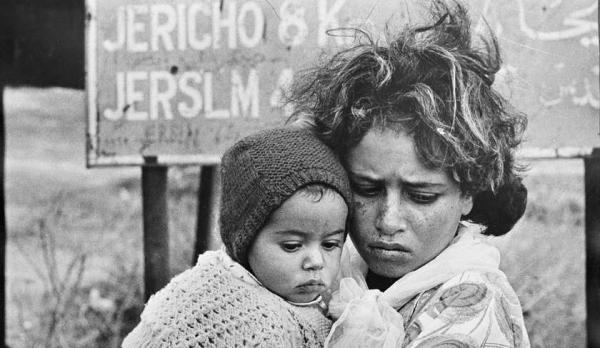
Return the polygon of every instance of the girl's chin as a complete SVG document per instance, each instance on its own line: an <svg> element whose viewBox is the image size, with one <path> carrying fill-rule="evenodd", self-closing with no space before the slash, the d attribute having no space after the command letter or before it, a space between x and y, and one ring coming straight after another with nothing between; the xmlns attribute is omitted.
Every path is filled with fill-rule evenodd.
<svg viewBox="0 0 600 348"><path fill-rule="evenodd" d="M383 277L398 279L404 276L405 274L411 272L405 269L405 264L401 264L401 265L393 260L389 260L381 259L377 258L377 259L366 260L368 265L369 269L376 274Z"/></svg>

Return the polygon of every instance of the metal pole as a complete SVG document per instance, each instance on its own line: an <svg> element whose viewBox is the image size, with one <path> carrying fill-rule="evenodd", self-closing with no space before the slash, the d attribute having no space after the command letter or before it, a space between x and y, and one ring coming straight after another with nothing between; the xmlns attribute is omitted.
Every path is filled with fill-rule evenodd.
<svg viewBox="0 0 600 348"><path fill-rule="evenodd" d="M587 319L587 340L588 348L593 348L600 347L600 148L595 148L589 157L584 158L585 210L586 264L586 297Z"/></svg>
<svg viewBox="0 0 600 348"><path fill-rule="evenodd" d="M197 216L196 231L196 240L192 264L195 264L198 256L209 248L211 225L212 200L215 193L214 191L215 171L216 166L210 166L206 165L201 167L198 194Z"/></svg>
<svg viewBox="0 0 600 348"><path fill-rule="evenodd" d="M167 205L167 166L142 166L142 173L143 226L144 270L144 281L145 287L144 294L146 302L151 295L166 285L170 278L169 261L169 239Z"/></svg>

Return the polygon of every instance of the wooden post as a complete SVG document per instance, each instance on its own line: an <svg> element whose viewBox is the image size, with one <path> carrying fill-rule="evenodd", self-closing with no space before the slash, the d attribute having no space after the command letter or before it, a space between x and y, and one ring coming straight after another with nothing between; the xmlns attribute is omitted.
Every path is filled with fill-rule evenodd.
<svg viewBox="0 0 600 348"><path fill-rule="evenodd" d="M4 90L6 85L10 84L13 80L15 53L15 39L14 35L15 29L15 0L0 1L0 183L0 276L0 347L8 347L6 340L6 249L7 240L5 201L5 165L6 139L4 101Z"/></svg>
<svg viewBox="0 0 600 348"><path fill-rule="evenodd" d="M0 189L0 262L0 344L4 347L6 347L5 335L6 329L6 306L5 297L6 251L7 236L6 231L5 206L5 194L4 190L5 178L5 118L3 101L4 85L0 79L0 167L0 180L1 182Z"/></svg>
<svg viewBox="0 0 600 348"><path fill-rule="evenodd" d="M192 263L195 264L198 256L209 248L211 225L212 200L215 193L214 187L216 166L212 165L206 165L201 167L198 194L196 233L196 240Z"/></svg>
<svg viewBox="0 0 600 348"><path fill-rule="evenodd" d="M168 224L167 201L167 166L156 166L146 165L142 167L142 189L143 211L143 238L144 260L144 283L145 285L144 294L146 302L152 294L166 285L170 278L169 261L169 239ZM151 163L152 158L147 158L146 162Z"/></svg>
<svg viewBox="0 0 600 348"><path fill-rule="evenodd" d="M586 297L587 319L587 340L588 348L595 348L600 347L600 148L595 148L590 156L584 158L585 210L586 264Z"/></svg>

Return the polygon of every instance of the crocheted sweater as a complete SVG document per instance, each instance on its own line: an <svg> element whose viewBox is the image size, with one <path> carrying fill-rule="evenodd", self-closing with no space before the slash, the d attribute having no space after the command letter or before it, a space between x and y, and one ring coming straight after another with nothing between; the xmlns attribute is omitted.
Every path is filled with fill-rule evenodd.
<svg viewBox="0 0 600 348"><path fill-rule="evenodd" d="M168 285L150 298L141 316L141 322L123 341L123 347L264 347L321 347L332 323L324 316L317 305L302 307L292 305L260 285L252 275L239 264L231 260L224 250L206 252L200 256L196 265L192 268L173 278Z"/></svg>

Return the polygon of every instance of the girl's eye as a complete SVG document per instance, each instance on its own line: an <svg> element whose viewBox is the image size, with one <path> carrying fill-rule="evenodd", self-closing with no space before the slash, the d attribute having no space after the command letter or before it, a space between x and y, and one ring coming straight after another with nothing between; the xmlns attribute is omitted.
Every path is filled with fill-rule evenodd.
<svg viewBox="0 0 600 348"><path fill-rule="evenodd" d="M343 243L337 240L329 240L327 241L323 241L322 243L322 247L326 250L330 251L335 249L337 248L341 248L342 244Z"/></svg>
<svg viewBox="0 0 600 348"><path fill-rule="evenodd" d="M281 247L284 251L289 252L293 252L299 250L302 246L302 244L298 242L283 242L281 245Z"/></svg>
<svg viewBox="0 0 600 348"><path fill-rule="evenodd" d="M430 204L437 200L439 196L439 194L431 193L413 192L409 192L408 194L410 199L416 203L421 204Z"/></svg>
<svg viewBox="0 0 600 348"><path fill-rule="evenodd" d="M351 182L351 187L354 193L364 197L371 197L375 196L381 192L381 188L379 185L362 183Z"/></svg>

